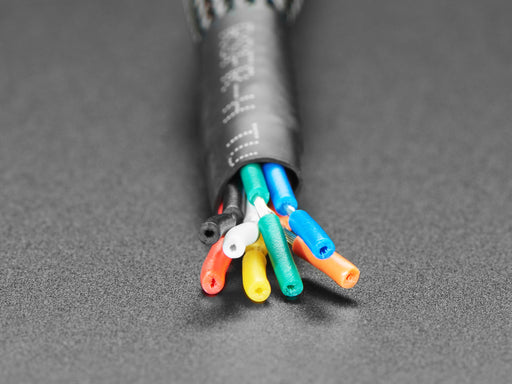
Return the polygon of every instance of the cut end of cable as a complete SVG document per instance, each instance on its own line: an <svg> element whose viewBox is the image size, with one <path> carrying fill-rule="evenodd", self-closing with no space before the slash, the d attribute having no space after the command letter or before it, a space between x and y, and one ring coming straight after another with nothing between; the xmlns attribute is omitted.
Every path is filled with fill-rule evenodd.
<svg viewBox="0 0 512 384"><path fill-rule="evenodd" d="M226 213L222 213L208 218L201 224L199 232L199 238L203 243L207 245L211 245L220 239L228 231L236 225L236 219L233 215Z"/></svg>
<svg viewBox="0 0 512 384"><path fill-rule="evenodd" d="M242 257L245 252L246 246L246 245L241 239L235 238L236 239L232 239L229 243L225 240L223 247L223 251L226 256L233 259Z"/></svg>
<svg viewBox="0 0 512 384"><path fill-rule="evenodd" d="M266 281L264 282L256 282L246 289L246 293L249 298L254 302L259 303L266 301L269 296L270 296L271 290L270 284Z"/></svg>
<svg viewBox="0 0 512 384"><path fill-rule="evenodd" d="M219 293L224 287L227 270L231 262L231 259L225 256L222 251L222 247L224 238L221 239L212 245L204 261L201 269L200 280L201 286L205 293L212 295Z"/></svg>
<svg viewBox="0 0 512 384"><path fill-rule="evenodd" d="M294 299L296 298L302 293L303 289L303 285L301 281L293 284L288 284L284 287L281 288L283 294L289 299Z"/></svg>
<svg viewBox="0 0 512 384"><path fill-rule="evenodd" d="M207 245L211 245L218 241L220 237L220 231L218 226L215 222L207 221L202 224L199 231L199 238L201 242Z"/></svg>
<svg viewBox="0 0 512 384"><path fill-rule="evenodd" d="M225 255L231 258L238 258L242 256L245 252L247 246L257 241L259 236L259 232L258 225L254 222L245 222L234 227L227 232L224 242L223 246L223 250Z"/></svg>
<svg viewBox="0 0 512 384"><path fill-rule="evenodd" d="M215 271L209 271L202 277L201 284L203 290L206 294L211 295L215 295L219 293L223 289L225 284L225 280L223 276L214 272Z"/></svg>
<svg viewBox="0 0 512 384"><path fill-rule="evenodd" d="M360 273L358 269L354 268L349 270L342 273L341 278L339 284L342 288L349 289L354 287L358 281L359 279Z"/></svg>
<svg viewBox="0 0 512 384"><path fill-rule="evenodd" d="M330 257L335 251L335 246L331 239L329 238L321 240L317 243L315 249L318 249L317 254L314 255L320 259L325 259Z"/></svg>

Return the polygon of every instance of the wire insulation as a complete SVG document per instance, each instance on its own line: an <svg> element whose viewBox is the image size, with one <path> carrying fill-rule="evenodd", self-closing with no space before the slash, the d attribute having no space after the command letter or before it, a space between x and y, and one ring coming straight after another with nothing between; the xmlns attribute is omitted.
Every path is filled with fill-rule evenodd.
<svg viewBox="0 0 512 384"><path fill-rule="evenodd" d="M212 245L203 263L200 276L201 286L205 293L212 295L218 294L224 287L226 274L232 259L224 255L222 251L223 237L218 241Z"/></svg>
<svg viewBox="0 0 512 384"><path fill-rule="evenodd" d="M271 288L266 273L266 258L267 250L261 235L255 243L248 246L245 254L242 260L242 272L243 286L247 296L254 302L263 302L268 298L271 292Z"/></svg>
<svg viewBox="0 0 512 384"><path fill-rule="evenodd" d="M309 263L327 275L341 287L347 289L354 287L359 280L360 272L357 267L337 252L335 252L327 259L321 259L317 258L302 239L291 232L285 229L285 234L288 241L292 248L293 253Z"/></svg>
<svg viewBox="0 0 512 384"><path fill-rule="evenodd" d="M297 210L289 215L289 224L293 232L294 232L304 240L309 248L317 258L324 259L328 258L335 252L335 246L333 242L323 229L306 211L301 210Z"/></svg>
<svg viewBox="0 0 512 384"><path fill-rule="evenodd" d="M271 262L282 293L288 297L296 297L303 291L303 283L291 254L282 228L278 217L273 214L268 214L261 218L258 225L268 251Z"/></svg>
<svg viewBox="0 0 512 384"><path fill-rule="evenodd" d="M269 189L271 199L277 213L284 215L288 214L287 208L291 206L294 210L298 208L298 203L284 168L282 165L274 163L266 163L261 166Z"/></svg>
<svg viewBox="0 0 512 384"><path fill-rule="evenodd" d="M240 174L245 191L247 195L247 198L251 204L254 204L257 197L262 198L266 204L269 202L270 197L270 193L268 189L262 169L260 164L252 163L241 167Z"/></svg>

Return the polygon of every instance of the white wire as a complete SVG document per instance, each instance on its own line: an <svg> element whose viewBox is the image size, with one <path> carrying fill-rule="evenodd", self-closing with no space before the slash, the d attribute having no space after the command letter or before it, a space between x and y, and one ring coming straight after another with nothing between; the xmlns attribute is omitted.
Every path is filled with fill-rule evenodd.
<svg viewBox="0 0 512 384"><path fill-rule="evenodd" d="M245 212L244 222L256 222L259 220L259 216L255 206L248 201L247 199L246 201L246 208Z"/></svg>

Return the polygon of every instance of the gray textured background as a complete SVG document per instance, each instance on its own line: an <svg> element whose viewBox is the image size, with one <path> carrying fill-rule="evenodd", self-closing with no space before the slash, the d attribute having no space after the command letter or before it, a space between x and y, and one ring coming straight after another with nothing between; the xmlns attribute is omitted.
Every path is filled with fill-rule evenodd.
<svg viewBox="0 0 512 384"><path fill-rule="evenodd" d="M328 1L310 0L293 29L292 45L305 135L304 185L299 202L325 225L341 252L361 268L361 279L355 289L346 291L299 260L306 291L298 301L284 301L271 274L273 293L265 305L252 304L242 292L240 264L233 265L225 291L211 299L201 293L198 276L207 249L197 241L196 228L207 213L206 191L195 141L197 117L196 58L179 1L0 1L0 383L125 383L354 382L369 383L508 382L511 376L512 132L512 2L508 1Z"/></svg>

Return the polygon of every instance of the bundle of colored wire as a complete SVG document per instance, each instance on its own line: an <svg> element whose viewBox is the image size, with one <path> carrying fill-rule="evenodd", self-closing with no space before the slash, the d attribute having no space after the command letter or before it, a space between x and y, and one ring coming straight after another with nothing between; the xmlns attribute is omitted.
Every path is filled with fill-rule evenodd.
<svg viewBox="0 0 512 384"><path fill-rule="evenodd" d="M268 252L269 257L281 290L284 295L288 297L296 297L303 291L303 284L287 243L285 235L279 219L267 206L270 196L260 165L256 163L252 163L242 167L240 173L243 185L249 202L255 206L259 216L258 227L261 233Z"/></svg>
<svg viewBox="0 0 512 384"><path fill-rule="evenodd" d="M299 209L294 190L301 181L299 161L302 148L294 97L290 67L286 53L286 22L294 19L303 3L298 0L190 0L185 3L195 36L200 42L202 70L202 94L203 98L201 136L206 159L207 182L210 200L213 206L223 205L223 209L204 221L200 229L200 240L211 247L201 272L201 285L207 294L216 294L223 288L227 271L232 259L242 258L243 287L248 297L255 302L265 301L271 292L266 273L266 256L267 252L281 291L285 297L294 298L302 292L303 284L288 243L295 254L324 272L344 288L351 288L360 276L357 268L336 252L334 243L318 223L304 210ZM281 218L267 206L271 203Z"/></svg>
<svg viewBox="0 0 512 384"><path fill-rule="evenodd" d="M271 163L265 163L263 167L265 178L269 187L272 200L277 213L281 215L289 215L289 224L293 231L301 237L317 258L325 259L329 257L334 253L335 249L334 243L326 233L314 219L306 212L302 210L298 210L298 204L283 166L279 164Z"/></svg>
<svg viewBox="0 0 512 384"><path fill-rule="evenodd" d="M357 267L338 253L334 252L328 259L320 259L316 257L304 241L299 236L292 232L289 226L289 218L285 216L280 216L281 223L284 228L285 235L288 242L292 248L293 253L302 259L306 261L330 277L340 286L347 289L352 288L358 281L360 273Z"/></svg>

